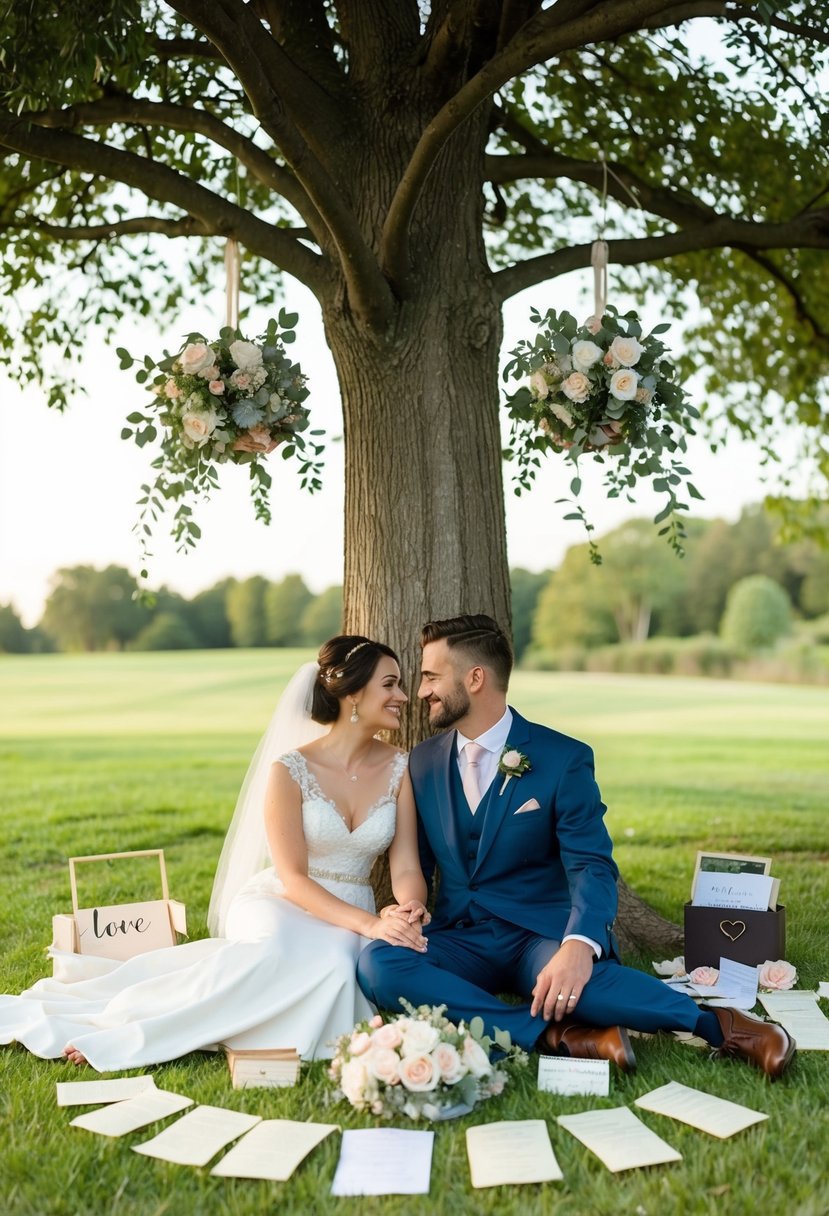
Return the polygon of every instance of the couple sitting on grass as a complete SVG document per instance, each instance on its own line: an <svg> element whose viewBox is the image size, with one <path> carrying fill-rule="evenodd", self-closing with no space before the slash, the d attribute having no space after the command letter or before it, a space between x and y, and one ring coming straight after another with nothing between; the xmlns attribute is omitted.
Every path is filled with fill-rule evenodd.
<svg viewBox="0 0 829 1216"><path fill-rule="evenodd" d="M692 1031L723 1055L741 1057L774 1078L784 1073L796 1046L784 1029L731 1008L701 1008L654 977L621 965L613 935L617 872L588 746L523 718L506 703L513 658L508 639L491 617L465 615L424 626L419 695L438 734L406 754L374 736L397 727L406 698L397 657L387 645L358 636L333 637L290 683L248 772L221 858L208 917L213 938L147 953L121 963L75 955L55 955L55 978L41 980L20 997L0 997L0 1042L16 1040L38 1055L88 1063L101 1072L143 1066L223 1043L237 1049L295 1047L306 1060L330 1057L334 1040L377 1007L398 1012L400 997L415 1005L443 1005L454 1022L480 1016L490 1036L499 1027L526 1050L613 1061L621 1070L636 1067L627 1029ZM394 902L376 913L370 877L373 862L388 849ZM427 910L427 883L437 867L440 878L433 918ZM499 992L518 993L522 1004L504 1003Z"/></svg>

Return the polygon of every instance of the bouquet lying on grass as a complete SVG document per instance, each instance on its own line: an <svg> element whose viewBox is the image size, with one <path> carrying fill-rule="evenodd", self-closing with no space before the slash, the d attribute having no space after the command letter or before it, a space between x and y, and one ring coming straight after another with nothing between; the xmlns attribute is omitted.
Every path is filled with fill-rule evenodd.
<svg viewBox="0 0 829 1216"><path fill-rule="evenodd" d="M303 487L313 491L320 487L322 444L302 438L309 425L309 410L302 404L309 395L303 370L286 355L285 344L293 341L296 316L283 311L255 341L246 340L236 328L224 327L214 342L197 333L189 334L182 350L157 362L146 356L135 379L150 387L153 395L145 410L131 412L121 435L142 447L161 434L161 453L152 463L158 473L154 486L144 485L140 528L147 537L164 508L164 500L178 502L172 534L183 545L193 545L200 535L186 500L206 496L217 486L217 466L226 462L249 465L252 496L257 517L270 523L268 493L272 480L262 459L281 443L283 458L298 456ZM129 369L135 361L125 349L118 349L122 369Z"/></svg>
<svg viewBox="0 0 829 1216"><path fill-rule="evenodd" d="M496 1030L494 1041L485 1036L482 1019L475 1018L468 1024L455 1025L444 1016L445 1006L415 1008L404 1002L407 1012L386 1020L379 1014L358 1024L350 1034L339 1037L328 1074L336 1086L334 1097L346 1099L356 1109L387 1118L402 1114L414 1119L438 1120L469 1113L478 1101L501 1094L509 1078L505 1063L527 1064L527 1053L512 1045L508 1033ZM505 1057L496 1066L489 1057L493 1044Z"/></svg>
<svg viewBox="0 0 829 1216"><path fill-rule="evenodd" d="M634 311L622 316L610 305L601 317L591 317L581 326L569 312L530 313L538 332L534 338L520 341L504 370L503 377L529 381L508 398L507 407L512 426L508 454L516 463L516 493L529 488L544 453L565 451L576 466L582 453L590 453L607 467L608 497L629 496L638 481L648 478L656 491L667 495L667 504L656 516L655 523L674 517L662 530L676 549L685 532L674 514L688 507L678 499L679 488L690 474L680 459L699 413L688 399L660 335L671 327L666 323L659 324L647 335ZM571 482L571 492L576 499L582 486L578 475ZM702 497L689 481L686 490L693 497ZM566 517L585 520L582 510Z"/></svg>

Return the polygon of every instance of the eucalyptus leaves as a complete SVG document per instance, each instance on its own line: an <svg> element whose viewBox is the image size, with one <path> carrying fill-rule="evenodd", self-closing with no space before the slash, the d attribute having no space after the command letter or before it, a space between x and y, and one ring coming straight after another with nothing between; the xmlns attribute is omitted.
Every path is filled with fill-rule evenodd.
<svg viewBox="0 0 829 1216"><path fill-rule="evenodd" d="M511 426L509 457L516 462L516 494L530 487L542 455L548 451L565 452L575 466L585 452L607 467L606 482L609 497L628 496L640 481L650 479L653 488L668 498L655 518L674 549L681 553L685 532L679 512L689 509L678 497L683 485L691 497L700 498L681 459L698 413L679 384L666 347L659 336L670 328L665 322L644 336L641 322L633 311L622 316L610 305L603 314L580 325L570 313L531 311L531 320L539 329L534 340L521 340L504 370L504 379L530 380L507 399ZM564 518L581 520L589 533L593 530L579 506ZM582 487L577 473L569 486L575 499ZM591 560L600 561L596 546L591 539Z"/></svg>

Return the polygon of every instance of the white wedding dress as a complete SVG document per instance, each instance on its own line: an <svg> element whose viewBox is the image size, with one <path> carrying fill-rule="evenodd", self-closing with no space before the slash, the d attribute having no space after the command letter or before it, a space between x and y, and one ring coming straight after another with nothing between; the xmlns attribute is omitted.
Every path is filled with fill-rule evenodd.
<svg viewBox="0 0 829 1216"><path fill-rule="evenodd" d="M142 954L123 962L53 951L54 977L41 980L20 996L0 996L0 1044L16 1041L41 1058L60 1057L66 1044L73 1044L97 1071L112 1071L155 1064L222 1043L237 1048L295 1048L304 1059L331 1058L333 1041L373 1011L356 984L356 960L366 940L349 930L319 920L282 897L283 886L271 867L255 875L235 894L228 914L225 939L211 938ZM308 851L309 875L335 896L373 913L374 899L369 876L375 859L389 847L395 832L397 795L408 759L402 752L393 759L388 788L354 830L350 832L334 803L326 796L300 753L294 750L279 758L301 789L303 827Z"/></svg>

